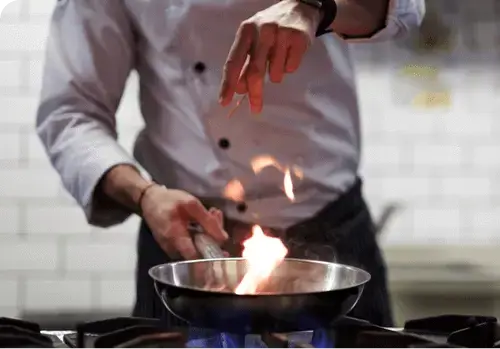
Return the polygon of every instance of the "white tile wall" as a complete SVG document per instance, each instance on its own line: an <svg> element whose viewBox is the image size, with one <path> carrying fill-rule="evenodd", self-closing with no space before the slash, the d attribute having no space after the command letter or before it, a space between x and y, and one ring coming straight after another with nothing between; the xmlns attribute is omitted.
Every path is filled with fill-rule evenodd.
<svg viewBox="0 0 500 349"><path fill-rule="evenodd" d="M0 206L0 236L7 235L14 235L19 233L20 229L20 222L21 218L20 213L20 209L18 205L12 204L4 204Z"/></svg>
<svg viewBox="0 0 500 349"><path fill-rule="evenodd" d="M84 277L74 278L67 277L51 278L41 278L33 276L25 281L25 293L24 306L34 311L52 311L52 312L71 309L72 310L87 310L93 307L92 296L92 281L90 277L82 278Z"/></svg>
<svg viewBox="0 0 500 349"><path fill-rule="evenodd" d="M48 19L56 0L18 0L8 5L0 20L0 316L14 316L24 310L53 310L111 308L130 309L133 301L133 270L135 262L135 235L139 221L135 216L122 225L107 230L87 226L81 212L62 189L58 178L50 166L33 128ZM448 66L446 76L453 86L453 105L447 109L418 109L407 105L398 88L393 67L379 63L385 61L400 65L390 55L395 52L390 46L381 45L355 54L373 59L372 65L358 64L360 103L363 118L364 148L362 170L366 183L365 191L376 218L383 204L396 200L404 205L404 210L394 219L384 237L385 244L430 243L490 243L500 240L500 160L499 78L498 62L474 63ZM137 80L132 76L118 113L120 141L130 151L137 132L142 125L137 99ZM493 31L487 22L482 36Z"/></svg>
<svg viewBox="0 0 500 349"><path fill-rule="evenodd" d="M18 281L16 277L10 278L5 277L0 280L0 288L1 292L0 303L0 308L13 307L17 306L18 298Z"/></svg>
<svg viewBox="0 0 500 349"><path fill-rule="evenodd" d="M27 238L17 235L12 237L2 237L0 241L0 272L6 272L15 274L17 272L33 272L34 276L40 271L57 271L59 266L60 253L58 250L58 243L55 238Z"/></svg>

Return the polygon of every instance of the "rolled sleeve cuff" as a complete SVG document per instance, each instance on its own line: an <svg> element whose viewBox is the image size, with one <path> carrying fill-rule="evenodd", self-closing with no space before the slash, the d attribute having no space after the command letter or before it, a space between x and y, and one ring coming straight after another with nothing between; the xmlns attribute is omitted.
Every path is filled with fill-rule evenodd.
<svg viewBox="0 0 500 349"><path fill-rule="evenodd" d="M411 28L419 26L425 13L425 5L423 1L419 0L389 0L388 12L386 19L386 25L371 36L362 38L352 38L342 35L339 36L344 40L350 43L377 42L381 42L396 38L406 34Z"/></svg>
<svg viewBox="0 0 500 349"><path fill-rule="evenodd" d="M131 165L144 175L144 171L128 152L117 142L115 138L103 130L97 129L91 129L81 133L70 142L60 142L57 147L51 149L56 155L52 157L55 166L61 175L62 182L67 190L72 195L83 210L89 224L103 228L122 223L131 215L130 211L120 207L119 205L103 204L94 201L94 193L100 181L109 170L118 165ZM60 151L63 146L65 151ZM79 130L74 133L83 131Z"/></svg>
<svg viewBox="0 0 500 349"><path fill-rule="evenodd" d="M105 174L114 167L120 165L129 165L139 169L141 168L122 147L114 143L113 146L102 147L95 150L95 157L88 159L87 163L82 166L83 173L81 177L81 185L79 189L82 193L82 201L80 204L84 211L89 224L103 228L112 226L124 222L131 214L131 212L117 205L112 205L100 206L94 199L94 193L99 183Z"/></svg>

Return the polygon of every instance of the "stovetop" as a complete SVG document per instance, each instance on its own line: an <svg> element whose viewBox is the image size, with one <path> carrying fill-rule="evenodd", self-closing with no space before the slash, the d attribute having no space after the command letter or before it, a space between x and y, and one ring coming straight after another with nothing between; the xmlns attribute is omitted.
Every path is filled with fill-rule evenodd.
<svg viewBox="0 0 500 349"><path fill-rule="evenodd" d="M90 348L119 347L123 348L150 347L252 347L289 348L336 347L352 348L361 347L384 348L400 347L415 348L452 348L456 347L483 348L500 348L500 326L495 317L459 315L445 315L407 321L403 329L389 329L380 327L361 320L345 317L338 321L328 329L287 334L268 333L257 335L246 335L222 334L207 330L181 328L166 330L161 321L155 319L133 318L117 318L81 324L73 330L57 332L42 332L40 326L34 323L8 318L0 318L0 347L37 348Z"/></svg>

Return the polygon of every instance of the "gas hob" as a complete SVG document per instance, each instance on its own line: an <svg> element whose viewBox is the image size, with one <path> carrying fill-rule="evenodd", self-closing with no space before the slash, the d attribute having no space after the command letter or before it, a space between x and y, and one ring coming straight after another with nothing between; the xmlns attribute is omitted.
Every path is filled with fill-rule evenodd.
<svg viewBox="0 0 500 349"><path fill-rule="evenodd" d="M398 329L383 328L358 319L346 317L339 320L329 328L320 330L285 334L267 333L255 335L237 335L204 330L197 330L182 328L166 330L160 320L137 318L116 318L81 324L75 330L43 332L37 324L14 319L0 318L0 347L79 348L83 347L92 348L119 347L123 348L150 347L264 347L275 348L352 347L367 347L390 348L394 347L423 348L451 348L455 347L484 348L500 348L500 325L494 317L458 315L444 315L407 321L404 328Z"/></svg>

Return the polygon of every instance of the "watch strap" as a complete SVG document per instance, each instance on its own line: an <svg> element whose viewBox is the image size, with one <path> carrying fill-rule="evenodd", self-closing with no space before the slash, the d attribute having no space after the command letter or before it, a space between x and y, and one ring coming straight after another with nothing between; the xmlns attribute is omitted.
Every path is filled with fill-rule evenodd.
<svg viewBox="0 0 500 349"><path fill-rule="evenodd" d="M302 3L316 8L321 11L323 16L321 21L318 26L316 33L316 37L318 37L328 33L332 32L331 26L337 14L337 6L335 0L297 0Z"/></svg>

